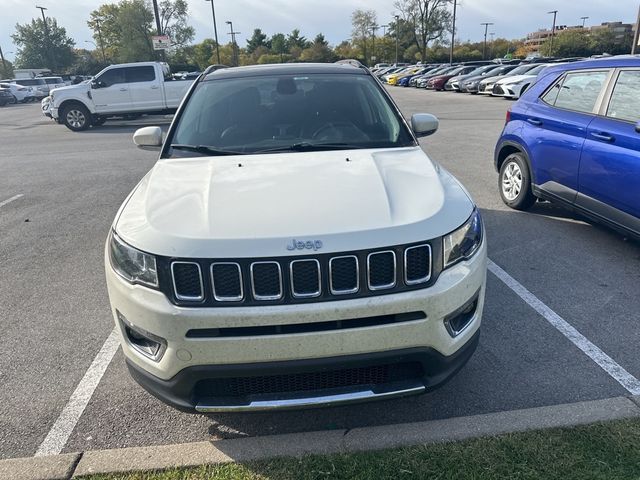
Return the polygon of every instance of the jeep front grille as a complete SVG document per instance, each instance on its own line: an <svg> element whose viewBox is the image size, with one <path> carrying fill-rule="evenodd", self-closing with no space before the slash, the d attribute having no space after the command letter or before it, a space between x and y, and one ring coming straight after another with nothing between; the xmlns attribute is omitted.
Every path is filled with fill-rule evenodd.
<svg viewBox="0 0 640 480"><path fill-rule="evenodd" d="M211 306L262 305L336 300L385 294L428 287L434 282L442 266L441 257L442 253L440 240L427 243L392 247L365 251L258 259L158 259L159 265L160 286L174 303L183 306Z"/></svg>

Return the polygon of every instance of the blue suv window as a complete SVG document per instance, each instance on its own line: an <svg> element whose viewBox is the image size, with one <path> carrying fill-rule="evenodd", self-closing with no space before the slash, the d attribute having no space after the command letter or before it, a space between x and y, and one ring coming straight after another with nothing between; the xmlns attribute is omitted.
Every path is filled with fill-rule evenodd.
<svg viewBox="0 0 640 480"><path fill-rule="evenodd" d="M640 70L634 70L632 71L622 71L619 76L615 85L607 111L607 116L616 119L633 122L640 121L640 95L637 94L640 92Z"/></svg>
<svg viewBox="0 0 640 480"><path fill-rule="evenodd" d="M608 71L575 72L567 74L549 90L543 95L542 100L549 105L568 110L586 113L592 113L609 73Z"/></svg>

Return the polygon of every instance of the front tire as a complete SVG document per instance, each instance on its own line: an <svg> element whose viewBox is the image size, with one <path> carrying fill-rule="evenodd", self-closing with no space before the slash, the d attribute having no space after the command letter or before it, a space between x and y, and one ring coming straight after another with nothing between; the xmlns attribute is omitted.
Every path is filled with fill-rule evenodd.
<svg viewBox="0 0 640 480"><path fill-rule="evenodd" d="M516 152L509 155L504 161L500 169L499 178L499 189L502 200L508 206L517 210L527 210L536 202L536 198L533 194L531 186L531 175L524 154L520 152Z"/></svg>
<svg viewBox="0 0 640 480"><path fill-rule="evenodd" d="M68 128L73 131L83 131L90 127L91 123L91 116L87 108L80 104L76 103L66 106L65 106L61 114L62 123Z"/></svg>

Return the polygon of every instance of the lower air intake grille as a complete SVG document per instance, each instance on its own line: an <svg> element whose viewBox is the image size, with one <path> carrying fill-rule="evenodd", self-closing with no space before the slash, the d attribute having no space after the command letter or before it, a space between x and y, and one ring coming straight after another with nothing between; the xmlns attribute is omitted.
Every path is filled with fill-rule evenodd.
<svg viewBox="0 0 640 480"><path fill-rule="evenodd" d="M243 377L202 380L196 386L195 394L198 398L213 397L245 397L253 395L305 392L352 386L368 386L381 385L396 381L410 380L422 377L423 373L422 365L416 361L405 363L391 364L327 371L254 377Z"/></svg>

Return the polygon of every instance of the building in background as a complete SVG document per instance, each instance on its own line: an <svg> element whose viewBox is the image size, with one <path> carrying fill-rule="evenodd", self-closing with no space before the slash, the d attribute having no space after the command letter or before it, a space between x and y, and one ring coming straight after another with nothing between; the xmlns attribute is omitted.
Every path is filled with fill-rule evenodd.
<svg viewBox="0 0 640 480"><path fill-rule="evenodd" d="M615 32L615 38L621 42L635 31L635 25L619 21L615 22L605 22L599 25L588 27L584 27L580 25L571 26L563 25L556 26L556 35L564 31L575 30L585 30L591 32L595 32L605 30L609 30ZM541 47L552 34L551 29L542 29L528 34L525 41L525 46L531 54L539 53Z"/></svg>

